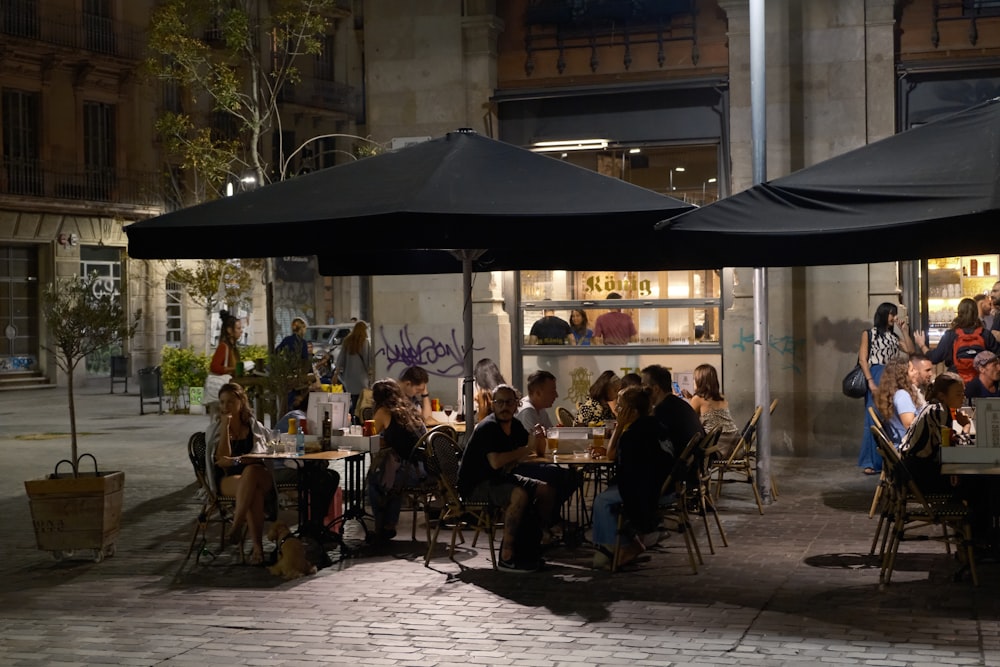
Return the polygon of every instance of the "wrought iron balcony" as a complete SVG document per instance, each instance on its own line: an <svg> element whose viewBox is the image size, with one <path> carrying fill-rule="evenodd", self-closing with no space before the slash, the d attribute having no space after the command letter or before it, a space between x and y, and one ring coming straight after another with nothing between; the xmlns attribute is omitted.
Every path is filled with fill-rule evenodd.
<svg viewBox="0 0 1000 667"><path fill-rule="evenodd" d="M557 68L560 74L566 69L565 53L567 49L589 49L591 53L590 66L594 73L599 68L598 48L610 46L623 46L623 64L627 70L632 62L632 46L640 44L658 44L657 61L661 68L666 58L664 44L673 41L692 41L691 60L696 65L699 59L696 25L697 11L696 0L530 0L525 15L526 32L525 45L527 55L525 70L529 77L535 68L534 54L541 51L558 51Z"/></svg>
<svg viewBox="0 0 1000 667"><path fill-rule="evenodd" d="M148 172L121 169L87 168L79 165L65 164L60 165L38 160L17 160L5 159L0 162L0 196L10 195L45 198L51 200L67 200L136 206L163 206L163 199L160 173Z"/></svg>
<svg viewBox="0 0 1000 667"><path fill-rule="evenodd" d="M1000 12L1000 1L996 0L932 0L932 16L933 24L931 32L931 41L934 47L938 47L940 40L939 26L942 22L959 21L968 21L968 37L970 45L975 46L979 36L978 21L984 19L991 19L995 29Z"/></svg>
<svg viewBox="0 0 1000 667"><path fill-rule="evenodd" d="M38 5L22 0L11 0L0 4L0 34L75 49L98 53L137 61L143 56L145 45L144 31L138 27L86 12L71 18L65 12L59 16L40 16Z"/></svg>

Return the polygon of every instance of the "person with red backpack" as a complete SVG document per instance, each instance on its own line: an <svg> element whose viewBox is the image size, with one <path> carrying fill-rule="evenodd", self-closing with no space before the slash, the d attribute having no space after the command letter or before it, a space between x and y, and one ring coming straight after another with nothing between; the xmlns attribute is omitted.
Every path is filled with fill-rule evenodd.
<svg viewBox="0 0 1000 667"><path fill-rule="evenodd" d="M978 306L972 298L964 298L959 303L956 317L935 348L931 351L926 344L926 338L923 332L914 332L914 339L920 349L932 363L946 363L949 371L959 374L966 384L980 375L974 362L977 355L984 350L1000 354L1000 342L986 330L979 316Z"/></svg>

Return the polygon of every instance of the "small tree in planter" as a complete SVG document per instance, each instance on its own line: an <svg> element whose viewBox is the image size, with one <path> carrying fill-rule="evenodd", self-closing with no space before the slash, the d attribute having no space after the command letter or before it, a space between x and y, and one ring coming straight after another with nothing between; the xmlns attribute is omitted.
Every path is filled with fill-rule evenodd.
<svg viewBox="0 0 1000 667"><path fill-rule="evenodd" d="M104 281L95 275L57 282L43 292L43 312L47 323L50 344L45 347L55 355L58 367L66 373L71 435L71 458L57 463L55 472L45 479L25 481L39 549L52 551L57 559L81 549L92 549L97 562L114 552L114 541L119 531L124 476L122 472L98 473L95 458L89 454L78 455L78 447L73 374L79 363L89 355L117 342L123 342L134 335L141 313L129 318L117 295L106 289ZM85 456L94 460L94 474L80 473L80 461ZM58 473L62 463L70 463L71 473Z"/></svg>

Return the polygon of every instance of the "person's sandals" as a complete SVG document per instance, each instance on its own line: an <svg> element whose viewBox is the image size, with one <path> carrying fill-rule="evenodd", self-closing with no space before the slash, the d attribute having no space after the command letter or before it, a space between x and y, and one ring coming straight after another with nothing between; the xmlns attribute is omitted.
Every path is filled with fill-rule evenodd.
<svg viewBox="0 0 1000 667"><path fill-rule="evenodd" d="M867 467L863 469L863 473L866 475L879 475L881 471L878 471L870 467Z"/></svg>

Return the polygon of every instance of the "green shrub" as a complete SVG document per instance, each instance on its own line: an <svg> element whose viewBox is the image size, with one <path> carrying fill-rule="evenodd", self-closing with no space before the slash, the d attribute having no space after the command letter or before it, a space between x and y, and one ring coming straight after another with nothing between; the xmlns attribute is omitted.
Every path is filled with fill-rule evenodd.
<svg viewBox="0 0 1000 667"><path fill-rule="evenodd" d="M245 362L248 361L252 361L256 362L257 359L267 359L269 355L266 347L261 345L240 345L240 359Z"/></svg>
<svg viewBox="0 0 1000 667"><path fill-rule="evenodd" d="M207 355L195 352L193 348L177 348L165 345L162 350L161 377L164 390L173 400L175 407L185 402L187 398L187 392L181 390L190 387L199 387L203 385L209 369L210 359Z"/></svg>

